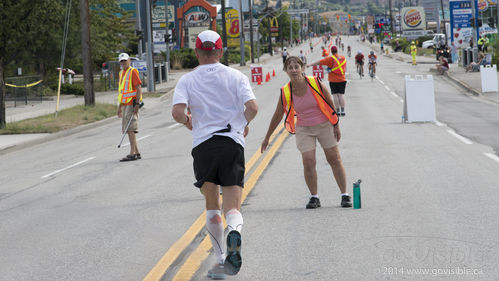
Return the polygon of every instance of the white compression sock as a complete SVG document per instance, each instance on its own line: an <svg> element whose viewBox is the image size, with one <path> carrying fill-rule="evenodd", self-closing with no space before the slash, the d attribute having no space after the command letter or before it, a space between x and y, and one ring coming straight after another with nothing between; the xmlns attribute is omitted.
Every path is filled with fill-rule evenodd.
<svg viewBox="0 0 499 281"><path fill-rule="evenodd" d="M225 260L225 255L224 248L225 250L224 241L224 228L223 224L220 210L206 210L206 226L209 233L213 248L215 252L218 264L223 264Z"/></svg>
<svg viewBox="0 0 499 281"><path fill-rule="evenodd" d="M241 232L243 224L243 218L241 213L236 209L232 209L228 211L225 215L228 231L229 232L233 230L238 230L236 231Z"/></svg>

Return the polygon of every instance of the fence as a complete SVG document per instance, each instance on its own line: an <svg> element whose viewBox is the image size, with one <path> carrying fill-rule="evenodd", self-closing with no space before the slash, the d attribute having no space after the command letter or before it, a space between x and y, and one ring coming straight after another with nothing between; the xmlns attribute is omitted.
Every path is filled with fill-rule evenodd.
<svg viewBox="0 0 499 281"><path fill-rule="evenodd" d="M20 77L9 77L5 78L6 88L5 98L6 106L12 106L16 107L22 105L26 105L30 103L42 102L43 98L43 81L41 80L41 76L24 76Z"/></svg>

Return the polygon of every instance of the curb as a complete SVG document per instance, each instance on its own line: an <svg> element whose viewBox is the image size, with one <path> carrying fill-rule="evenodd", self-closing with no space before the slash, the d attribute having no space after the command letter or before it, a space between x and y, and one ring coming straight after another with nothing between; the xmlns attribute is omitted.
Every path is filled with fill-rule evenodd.
<svg viewBox="0 0 499 281"><path fill-rule="evenodd" d="M25 148L44 143L48 142L52 140L68 136L84 131L88 130L107 124L111 123L119 120L113 119L117 116L113 116L99 121L79 126L69 129L65 130L45 136L32 140L24 142L18 143L0 150L0 155L6 154L15 151Z"/></svg>
<svg viewBox="0 0 499 281"><path fill-rule="evenodd" d="M461 81L454 77L448 73L447 77L451 78L449 79L451 80L463 88L469 91L475 96L482 96L481 92L478 91L474 89L470 86L464 82Z"/></svg>

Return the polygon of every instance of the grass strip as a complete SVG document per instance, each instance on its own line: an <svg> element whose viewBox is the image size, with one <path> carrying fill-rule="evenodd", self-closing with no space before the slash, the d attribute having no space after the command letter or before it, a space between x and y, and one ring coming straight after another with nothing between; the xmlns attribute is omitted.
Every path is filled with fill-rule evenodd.
<svg viewBox="0 0 499 281"><path fill-rule="evenodd" d="M32 118L6 124L5 128L0 129L0 134L18 134L41 133L52 133L90 123L105 119L112 116L116 116L117 112L117 105L97 103L95 106L88 106L80 105L61 110L56 117L55 113Z"/></svg>

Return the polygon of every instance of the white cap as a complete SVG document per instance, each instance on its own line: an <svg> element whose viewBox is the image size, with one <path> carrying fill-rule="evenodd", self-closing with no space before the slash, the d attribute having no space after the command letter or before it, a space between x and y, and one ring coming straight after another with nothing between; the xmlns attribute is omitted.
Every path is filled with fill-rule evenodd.
<svg viewBox="0 0 499 281"><path fill-rule="evenodd" d="M129 59L129 55L126 53L121 53L119 56L119 61L121 62L123 60L127 60Z"/></svg>

